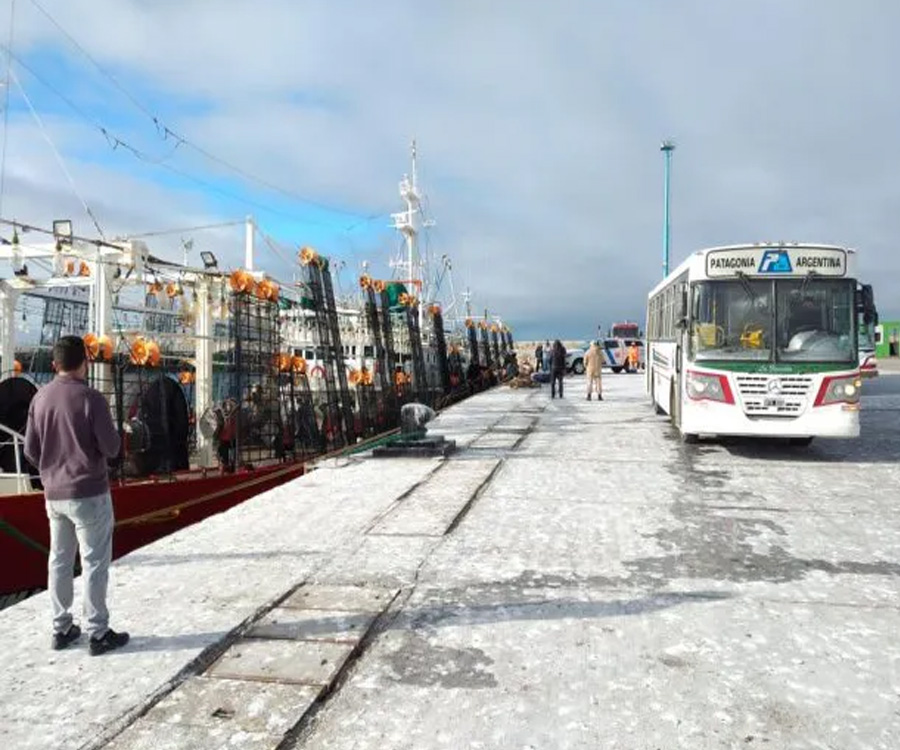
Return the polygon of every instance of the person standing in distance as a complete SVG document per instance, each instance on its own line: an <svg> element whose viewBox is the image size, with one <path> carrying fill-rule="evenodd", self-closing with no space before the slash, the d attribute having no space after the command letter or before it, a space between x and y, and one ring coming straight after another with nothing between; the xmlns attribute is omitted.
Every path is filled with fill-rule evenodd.
<svg viewBox="0 0 900 750"><path fill-rule="evenodd" d="M108 625L107 592L114 520L108 477L107 460L119 455L120 440L104 396L86 384L88 364L84 343L78 336L63 336L53 347L53 364L57 374L53 381L39 390L29 408L24 448L25 458L39 469L50 526L50 551L48 569L48 583L53 615L53 650L66 648L80 637L82 631L72 618L75 548L80 548L84 594L84 615L91 655L99 655L123 646L130 640L127 633L113 631Z"/></svg>
<svg viewBox="0 0 900 750"><path fill-rule="evenodd" d="M591 401L593 389L597 391L597 400L603 400L602 395L602 356L596 341L591 343L584 359L587 388L587 400Z"/></svg>
<svg viewBox="0 0 900 750"><path fill-rule="evenodd" d="M559 390L559 397L563 399L563 383L566 371L566 358L567 352L561 341L557 339L553 344L551 358L551 398L556 398L556 387L558 382Z"/></svg>

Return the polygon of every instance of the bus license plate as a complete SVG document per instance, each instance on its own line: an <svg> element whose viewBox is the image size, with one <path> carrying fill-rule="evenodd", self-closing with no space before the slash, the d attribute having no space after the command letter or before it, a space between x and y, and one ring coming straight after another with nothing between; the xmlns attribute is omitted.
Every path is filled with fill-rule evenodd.
<svg viewBox="0 0 900 750"><path fill-rule="evenodd" d="M772 397L765 399L764 403L766 408L779 408L783 406L785 402L783 398Z"/></svg>

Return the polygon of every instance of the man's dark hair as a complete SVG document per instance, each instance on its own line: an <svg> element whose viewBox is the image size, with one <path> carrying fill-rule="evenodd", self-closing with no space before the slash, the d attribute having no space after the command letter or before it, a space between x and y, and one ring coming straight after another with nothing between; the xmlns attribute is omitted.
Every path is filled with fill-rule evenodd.
<svg viewBox="0 0 900 750"><path fill-rule="evenodd" d="M85 345L83 341L79 336L62 336L54 345L53 354L53 360L58 371L63 372L70 372L78 369L86 359Z"/></svg>

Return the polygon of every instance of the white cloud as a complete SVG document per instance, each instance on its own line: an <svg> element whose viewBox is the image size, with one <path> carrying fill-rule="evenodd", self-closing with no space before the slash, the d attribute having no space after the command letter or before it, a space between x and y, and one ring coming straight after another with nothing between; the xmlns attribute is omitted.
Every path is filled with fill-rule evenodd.
<svg viewBox="0 0 900 750"><path fill-rule="evenodd" d="M891 33L900 21L900 8L872 0L760 0L752 4L651 0L639 3L392 2L139 2L135 0L43 0L42 4L112 72L159 103L166 123L229 160L305 196L362 213L399 209L394 186L407 163L407 139L416 134L432 210L439 223L433 247L453 255L457 286L471 285L477 309L486 305L521 323L523 335L591 335L597 322L642 317L645 294L659 276L662 161L657 142L668 135L678 139L673 172L673 261L706 244L775 239L838 242L860 247L862 265L885 312L900 313L900 264L893 249L900 187L888 156L900 116L892 75L900 64ZM164 225L209 218L209 204L194 195L175 195L152 184L153 172L132 164L128 175L83 161L77 166L85 190L117 224ZM48 21L27 2L19 2L18 52L56 49L78 57ZM20 161L17 174L29 208L55 209L64 191L53 191ZM333 251L346 251L352 261L394 242L364 234L332 238ZM79 129L53 123L64 134L64 150L78 151ZM128 101L98 77L95 84L133 113Z"/></svg>

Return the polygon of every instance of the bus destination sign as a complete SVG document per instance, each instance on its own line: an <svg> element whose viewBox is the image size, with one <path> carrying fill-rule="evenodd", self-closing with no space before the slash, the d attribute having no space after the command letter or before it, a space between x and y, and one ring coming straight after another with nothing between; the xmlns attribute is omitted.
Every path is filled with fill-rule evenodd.
<svg viewBox="0 0 900 750"><path fill-rule="evenodd" d="M755 248L726 249L710 251L706 257L706 273L709 278L732 277L742 274L748 276L806 275L812 272L817 275L835 277L843 277L846 273L846 251L842 249L790 247L761 247Z"/></svg>

